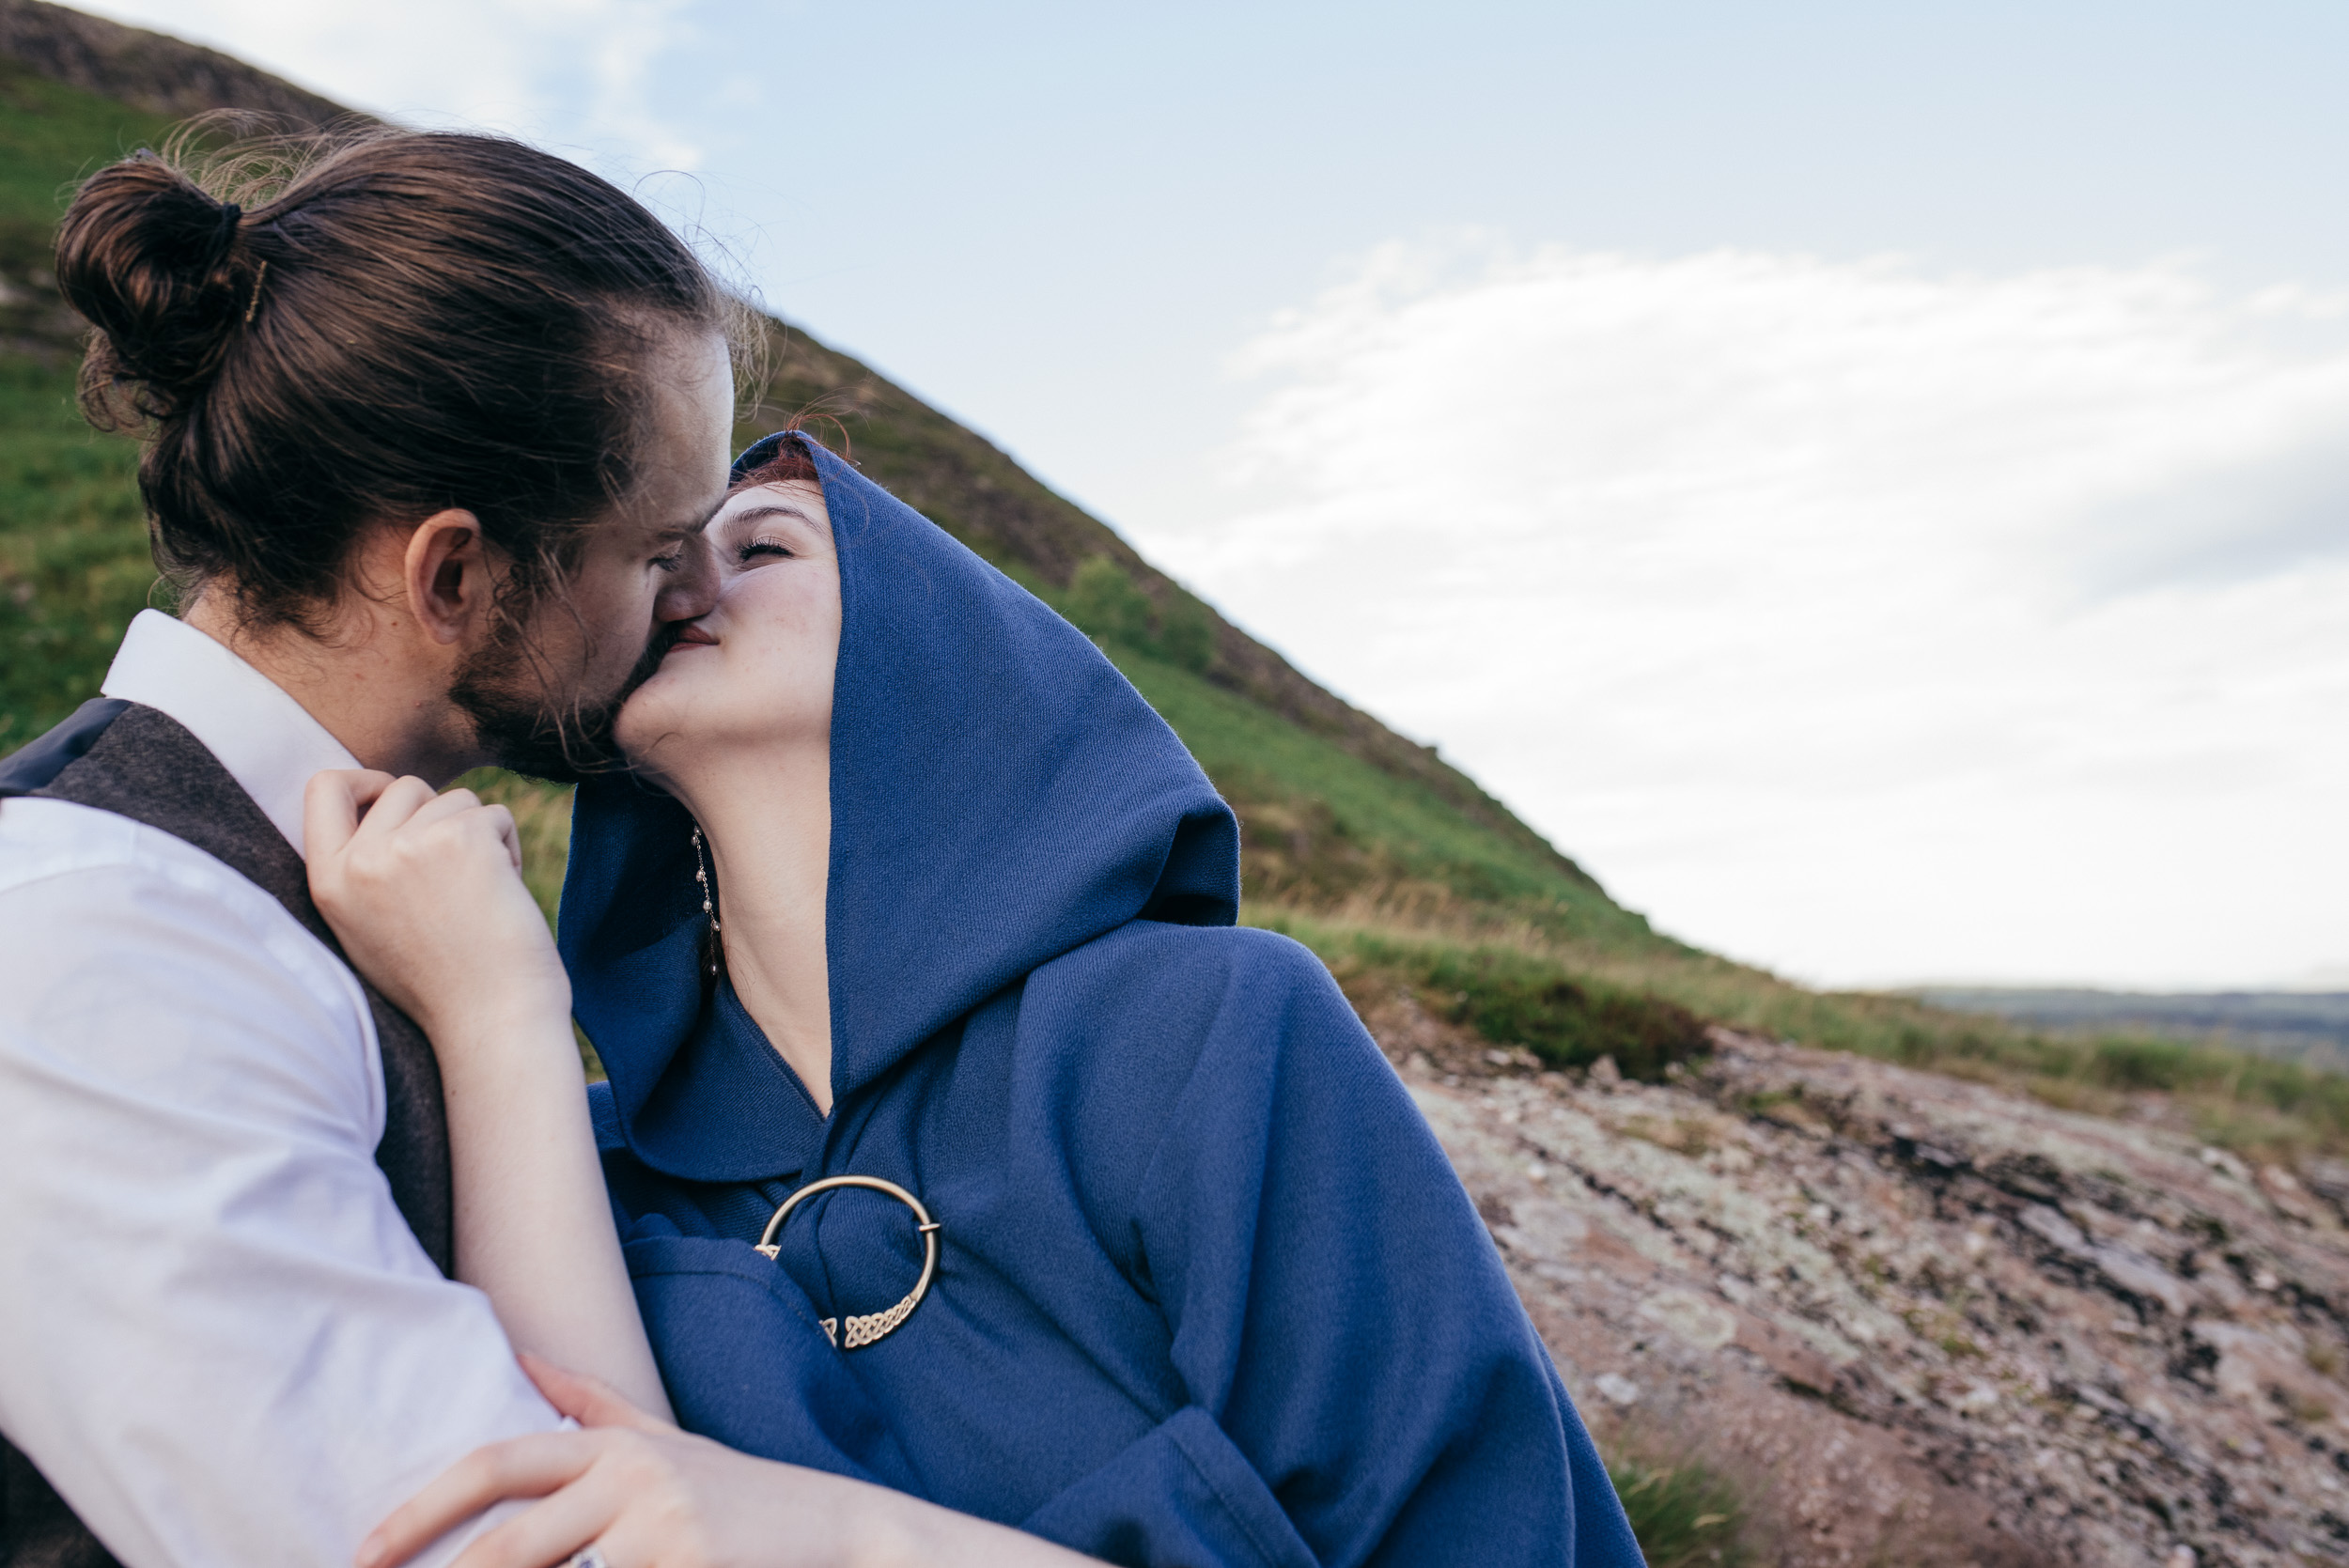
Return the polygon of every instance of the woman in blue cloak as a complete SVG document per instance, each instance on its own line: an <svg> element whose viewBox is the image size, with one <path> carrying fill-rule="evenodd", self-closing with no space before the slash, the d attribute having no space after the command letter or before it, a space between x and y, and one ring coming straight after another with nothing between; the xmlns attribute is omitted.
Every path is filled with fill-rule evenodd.
<svg viewBox="0 0 2349 1568"><path fill-rule="evenodd" d="M389 1521L361 1562L390 1563L499 1498L543 1497L474 1545L460 1564L878 1560L819 1544L811 1517L886 1513L894 1494L937 1506L895 1524L958 1560L1019 1560L1024 1538L1128 1565L1636 1564L1640 1558L1601 1464L1466 1194L1415 1107L1319 961L1284 937L1239 926L1237 823L1176 737L1089 641L1037 599L802 433L751 447L708 533L727 585L628 703L616 734L632 766L579 786L555 961L514 875L502 811L374 775L313 785L312 882L357 963L424 1022L443 1060L459 1187L459 1272L490 1292L519 1347L605 1376L609 1388L533 1364L551 1397L594 1428L484 1450ZM512 1108L556 1094L573 1012L609 1073L571 1128L521 1139ZM589 1125L643 1328L579 1274L609 1252L565 1246L602 1216L587 1182Z"/></svg>

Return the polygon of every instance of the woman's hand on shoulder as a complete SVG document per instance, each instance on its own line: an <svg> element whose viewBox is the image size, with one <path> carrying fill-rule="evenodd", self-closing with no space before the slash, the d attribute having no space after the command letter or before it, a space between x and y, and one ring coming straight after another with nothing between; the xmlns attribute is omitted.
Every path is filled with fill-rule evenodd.
<svg viewBox="0 0 2349 1568"><path fill-rule="evenodd" d="M313 776L305 797L306 858L311 893L354 966L440 1044L456 1032L569 1016L570 989L542 914L521 879L519 840L510 812L460 789L436 794L424 781L372 771L330 770Z"/></svg>
<svg viewBox="0 0 2349 1568"><path fill-rule="evenodd" d="M523 1366L558 1410L583 1422L583 1430L544 1434L485 1446L458 1463L387 1519L360 1548L355 1568L394 1568L455 1527L503 1500L538 1499L472 1542L451 1568L559 1568L592 1546L608 1568L884 1568L948 1562L978 1568L1078 1568L1091 1560L1035 1538L867 1483L745 1455L647 1416L604 1385L525 1355Z"/></svg>

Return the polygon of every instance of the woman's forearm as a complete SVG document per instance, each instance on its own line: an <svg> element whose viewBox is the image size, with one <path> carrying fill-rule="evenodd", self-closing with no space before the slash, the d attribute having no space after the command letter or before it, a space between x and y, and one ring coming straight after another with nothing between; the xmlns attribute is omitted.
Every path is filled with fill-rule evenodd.
<svg viewBox="0 0 2349 1568"><path fill-rule="evenodd" d="M848 1568L931 1568L949 1562L959 1568L1100 1568L1098 1561L1028 1533L868 1483L824 1478L835 1489L835 1538L845 1544L832 1560ZM796 1565L801 1559L791 1557L779 1560L782 1564Z"/></svg>
<svg viewBox="0 0 2349 1568"><path fill-rule="evenodd" d="M455 1190L456 1263L459 1278L486 1293L514 1347L599 1376L644 1409L667 1418L670 1406L649 1351L614 1230L582 1085L576 1048L568 1017L542 1004L444 1026L459 1038L434 1039L443 1072Z"/></svg>

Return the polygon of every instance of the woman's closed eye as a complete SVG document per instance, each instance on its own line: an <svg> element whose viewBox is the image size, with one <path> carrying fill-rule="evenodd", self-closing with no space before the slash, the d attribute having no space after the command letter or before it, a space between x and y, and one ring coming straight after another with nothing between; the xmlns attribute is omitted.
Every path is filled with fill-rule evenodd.
<svg viewBox="0 0 2349 1568"><path fill-rule="evenodd" d="M796 553L785 540L773 537L755 537L742 544L738 551L738 559L745 565L757 558L790 558Z"/></svg>

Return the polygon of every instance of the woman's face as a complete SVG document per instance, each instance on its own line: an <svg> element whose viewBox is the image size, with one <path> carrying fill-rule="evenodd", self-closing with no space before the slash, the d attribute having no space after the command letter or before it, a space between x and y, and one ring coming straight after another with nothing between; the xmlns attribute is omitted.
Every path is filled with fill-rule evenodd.
<svg viewBox="0 0 2349 1568"><path fill-rule="evenodd" d="M750 488L729 496L706 533L720 576L717 602L707 613L686 624L657 671L630 698L618 716L614 737L634 764L671 776L721 748L808 744L828 749L841 617L838 567L820 484L796 481Z"/></svg>

